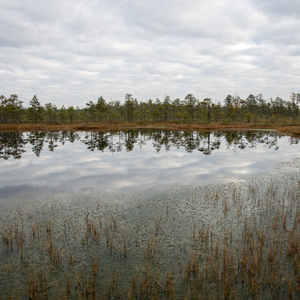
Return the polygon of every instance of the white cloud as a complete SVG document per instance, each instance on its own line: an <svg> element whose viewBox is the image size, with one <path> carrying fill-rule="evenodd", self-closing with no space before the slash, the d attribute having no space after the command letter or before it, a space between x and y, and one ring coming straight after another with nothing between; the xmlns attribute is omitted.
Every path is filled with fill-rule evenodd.
<svg viewBox="0 0 300 300"><path fill-rule="evenodd" d="M1 94L8 96L12 93L17 93L27 106L35 93L43 104L51 101L59 106L64 105L84 106L87 101L96 99L102 94L106 100L123 100L126 93L130 93L139 100L162 98L167 94L174 98L183 98L188 93L192 93L198 98L210 97L221 101L229 94L237 93L242 97L247 97L251 93L255 94L262 93L266 98L278 96L288 98L291 92L299 92L300 34L299 1L265 1L251 0L245 1L213 0L209 1L183 0L172 1L168 0L138 1L128 0L108 1L84 0L43 2L34 0L18 0L10 1L2 0L0 6L2 13L0 23L0 70Z"/></svg>

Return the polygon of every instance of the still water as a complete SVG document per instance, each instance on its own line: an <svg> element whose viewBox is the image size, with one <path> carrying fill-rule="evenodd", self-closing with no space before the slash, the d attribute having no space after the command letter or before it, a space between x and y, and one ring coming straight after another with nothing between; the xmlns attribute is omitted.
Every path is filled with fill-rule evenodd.
<svg viewBox="0 0 300 300"><path fill-rule="evenodd" d="M128 131L108 132L29 132L0 133L0 203L16 197L26 197L48 193L54 195L65 193L118 192L159 189L167 186L182 185L200 185L214 182L222 178L232 179L242 175L254 174L264 172L269 172L275 163L281 161L287 161L300 155L299 138L286 136L273 132L262 131L206 132L193 132L158 130L126 130Z"/></svg>
<svg viewBox="0 0 300 300"><path fill-rule="evenodd" d="M210 299L299 299L299 262L297 250L300 229L299 176L300 172L299 139L264 131L226 132L140 131L111 132L0 133L0 299L189 299L193 298Z"/></svg>

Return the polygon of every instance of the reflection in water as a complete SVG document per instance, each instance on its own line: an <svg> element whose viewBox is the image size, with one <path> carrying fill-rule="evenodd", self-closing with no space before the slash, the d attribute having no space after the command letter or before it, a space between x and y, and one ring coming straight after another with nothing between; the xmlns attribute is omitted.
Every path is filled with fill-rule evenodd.
<svg viewBox="0 0 300 300"><path fill-rule="evenodd" d="M200 151L205 155L209 155L216 149L220 149L221 143L225 143L227 149L236 149L255 148L259 144L263 144L278 151L278 140L281 136L274 132L260 131L226 131L204 132L171 131L167 130L126 130L128 131L108 132L74 132L70 131L52 132L32 132L28 133L16 132L0 132L0 158L7 160L11 157L19 160L26 151L25 148L26 144L30 143L32 151L38 158L45 146L51 152L58 148L58 144L63 145L77 141L80 141L85 144L88 150L93 151L97 150L100 151L119 152L123 151L130 152L136 147L142 148L146 145L151 143L158 154L163 148L166 152L173 148L178 149L183 147L188 154L194 151ZM299 143L299 139L294 137L289 137L289 141L290 145Z"/></svg>
<svg viewBox="0 0 300 300"><path fill-rule="evenodd" d="M208 132L193 132L158 130L126 130L128 131L105 132L60 132L0 133L0 204L16 197L23 197L27 199L39 196L49 199L52 195L67 194L113 192L119 192L160 189L166 187L177 185L199 185L216 182L221 178L236 178L240 176L259 173L268 171L276 162L289 160L299 156L299 139L280 135L274 132L255 131L233 132L224 131Z"/></svg>
<svg viewBox="0 0 300 300"><path fill-rule="evenodd" d="M14 132L12 133L0 133L0 158L2 158L6 160L11 157L15 158L16 159L20 159L23 153L27 151L24 148L27 142L23 135L23 133L18 132Z"/></svg>

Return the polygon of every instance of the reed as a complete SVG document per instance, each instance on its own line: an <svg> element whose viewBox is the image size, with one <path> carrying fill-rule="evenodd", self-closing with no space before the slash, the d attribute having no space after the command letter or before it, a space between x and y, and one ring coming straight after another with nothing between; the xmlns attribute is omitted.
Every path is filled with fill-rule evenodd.
<svg viewBox="0 0 300 300"><path fill-rule="evenodd" d="M51 203L47 207L28 213L19 211L2 219L1 228L0 252L2 256L0 289L4 298L55 299L223 299L259 299L284 298L298 299L300 294L300 210L298 180L282 191L272 182L266 187L262 188L256 184L247 184L243 188L231 184L223 188L201 190L198 194L194 191L188 201L181 206L177 198L172 201L168 198L156 203L157 207L147 203L140 204L145 213L139 217L136 211L120 211L118 207L96 204L69 214L70 206L64 206L56 200L53 209ZM18 288L12 292L3 286L9 281L18 283ZM189 219L181 219L184 205L190 209ZM147 206L154 213L148 215ZM209 213L214 213L212 222ZM209 210L205 216L205 209Z"/></svg>
<svg viewBox="0 0 300 300"><path fill-rule="evenodd" d="M148 258L152 258L154 256L155 250L155 244L151 234L150 232L148 241L147 246L145 252L145 257Z"/></svg>

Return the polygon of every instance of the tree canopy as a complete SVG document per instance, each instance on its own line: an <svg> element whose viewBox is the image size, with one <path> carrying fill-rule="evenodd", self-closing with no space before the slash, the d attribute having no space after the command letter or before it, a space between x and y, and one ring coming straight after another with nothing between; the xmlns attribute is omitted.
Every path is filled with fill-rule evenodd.
<svg viewBox="0 0 300 300"><path fill-rule="evenodd" d="M139 101L130 94L125 95L123 103L119 100L111 101L107 102L101 95L96 101L90 100L85 103L85 107L81 108L72 106L67 107L63 106L59 108L53 103L50 102L42 105L35 94L29 103L29 107L24 107L23 102L16 94L12 94L7 98L3 95L0 96L0 123L41 122L47 122L51 123L56 122L62 123L85 122L164 122L191 123L200 123L221 122L228 123L235 122L244 123L254 122L255 124L259 121L267 124L279 122L299 122L299 113L300 93L292 93L289 99L285 100L279 97L272 99L266 99L260 94L256 95L250 94L245 100L237 96L227 95L224 99L223 103L214 103L211 98L197 99L193 94L189 93L184 99L177 98L173 100L167 94L162 102L159 98L155 100L149 99L147 102Z"/></svg>

